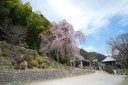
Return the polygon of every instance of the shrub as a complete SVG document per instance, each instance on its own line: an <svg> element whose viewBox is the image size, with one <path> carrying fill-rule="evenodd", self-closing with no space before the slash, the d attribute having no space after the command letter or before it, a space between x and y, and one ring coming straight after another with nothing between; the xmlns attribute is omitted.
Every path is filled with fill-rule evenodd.
<svg viewBox="0 0 128 85"><path fill-rule="evenodd" d="M14 61L13 59L11 63L13 64L11 65L13 65L17 64L16 63L15 59Z"/></svg>
<svg viewBox="0 0 128 85"><path fill-rule="evenodd" d="M2 55L2 49L0 47L0 58Z"/></svg>
<svg viewBox="0 0 128 85"><path fill-rule="evenodd" d="M1 43L0 41L0 47L2 48L6 48L10 49L11 45L12 44L8 44L7 42L2 41Z"/></svg>
<svg viewBox="0 0 128 85"><path fill-rule="evenodd" d="M25 58L26 61L32 61L33 58L34 60L34 56L32 55L26 55Z"/></svg>
<svg viewBox="0 0 128 85"><path fill-rule="evenodd" d="M37 52L38 51L34 50L27 49L27 52L32 55L37 56Z"/></svg>
<svg viewBox="0 0 128 85"><path fill-rule="evenodd" d="M19 50L21 54L25 54L26 53L26 49L24 47L20 47Z"/></svg>
<svg viewBox="0 0 128 85"><path fill-rule="evenodd" d="M26 68L24 64L21 65L21 70L25 70Z"/></svg>
<svg viewBox="0 0 128 85"><path fill-rule="evenodd" d="M25 56L27 55L24 54L20 56L20 58L21 62L25 61Z"/></svg>
<svg viewBox="0 0 128 85"><path fill-rule="evenodd" d="M18 56L14 56L16 57L14 59L17 64L21 64L21 62L25 61L23 60Z"/></svg>
<svg viewBox="0 0 128 85"><path fill-rule="evenodd" d="M109 66L106 68L106 72L110 73L111 75L113 72L113 70L111 66Z"/></svg>
<svg viewBox="0 0 128 85"><path fill-rule="evenodd" d="M25 41L24 43L20 43L20 46L24 48L29 48L29 47Z"/></svg>
<svg viewBox="0 0 128 85"><path fill-rule="evenodd" d="M43 63L45 63L49 65L50 61L46 58L43 58Z"/></svg>
<svg viewBox="0 0 128 85"><path fill-rule="evenodd" d="M32 61L28 61L28 68L33 68L33 66L31 62Z"/></svg>
<svg viewBox="0 0 128 85"><path fill-rule="evenodd" d="M48 65L46 63L42 63L42 69L48 68Z"/></svg>
<svg viewBox="0 0 128 85"><path fill-rule="evenodd" d="M40 64L39 63L38 68L42 68L42 64Z"/></svg>
<svg viewBox="0 0 128 85"><path fill-rule="evenodd" d="M2 56L5 57L9 57L11 52L10 49L6 48L3 48L2 51Z"/></svg>
<svg viewBox="0 0 128 85"><path fill-rule="evenodd" d="M37 67L38 65L38 64L37 60L32 60L31 62L32 66Z"/></svg>
<svg viewBox="0 0 128 85"><path fill-rule="evenodd" d="M42 56L38 56L36 59L38 63L38 64L42 64L43 63L43 59Z"/></svg>
<svg viewBox="0 0 128 85"><path fill-rule="evenodd" d="M20 68L20 64L16 64L15 67L16 70L19 70Z"/></svg>
<svg viewBox="0 0 128 85"><path fill-rule="evenodd" d="M21 63L21 70L25 70L27 68L28 64L26 61L25 61Z"/></svg>

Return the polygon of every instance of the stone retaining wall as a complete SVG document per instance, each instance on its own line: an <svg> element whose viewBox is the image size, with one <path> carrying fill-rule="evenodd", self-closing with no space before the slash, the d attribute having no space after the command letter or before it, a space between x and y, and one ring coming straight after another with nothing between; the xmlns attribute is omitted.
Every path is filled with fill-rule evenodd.
<svg viewBox="0 0 128 85"><path fill-rule="evenodd" d="M114 74L124 75L128 75L128 69L116 69L118 70L113 70L114 72Z"/></svg>
<svg viewBox="0 0 128 85"><path fill-rule="evenodd" d="M87 74L92 73L95 71L88 69L76 69L72 70L47 70L33 71L20 71L6 72L0 72L0 85L9 85L14 82L15 84L15 82L18 83L27 81L38 80L44 80L56 78L69 76L76 75Z"/></svg>

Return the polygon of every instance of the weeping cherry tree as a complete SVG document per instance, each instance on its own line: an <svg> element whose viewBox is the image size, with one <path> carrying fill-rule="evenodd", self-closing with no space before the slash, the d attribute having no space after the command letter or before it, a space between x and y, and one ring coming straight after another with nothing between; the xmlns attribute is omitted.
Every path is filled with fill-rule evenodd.
<svg viewBox="0 0 128 85"><path fill-rule="evenodd" d="M66 59L67 60L67 64L71 66L73 65L74 66L75 64L76 54L80 54L80 49L79 49L77 44L76 39L79 39L80 42L84 42L85 40L85 38L82 32L78 31L74 31L74 29L72 25L70 24L65 20L61 21L59 23L55 23L55 21L52 25L52 27L49 34L48 35L42 34L40 35L42 42L40 49L40 51L45 57L47 53L49 53L54 50L55 55L57 60L58 60L59 62L60 58L62 59Z"/></svg>

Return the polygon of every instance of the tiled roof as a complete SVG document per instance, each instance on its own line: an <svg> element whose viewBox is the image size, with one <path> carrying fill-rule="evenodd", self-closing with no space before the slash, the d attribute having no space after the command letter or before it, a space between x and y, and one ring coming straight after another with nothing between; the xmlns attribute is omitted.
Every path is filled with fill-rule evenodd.
<svg viewBox="0 0 128 85"><path fill-rule="evenodd" d="M102 62L105 62L116 61L114 58L110 57L106 57Z"/></svg>

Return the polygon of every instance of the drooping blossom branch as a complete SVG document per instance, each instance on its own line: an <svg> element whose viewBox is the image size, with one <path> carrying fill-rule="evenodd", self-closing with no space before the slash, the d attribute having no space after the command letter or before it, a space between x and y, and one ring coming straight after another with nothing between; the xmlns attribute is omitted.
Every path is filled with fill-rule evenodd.
<svg viewBox="0 0 128 85"><path fill-rule="evenodd" d="M73 62L75 58L75 54L78 53L79 53L80 49L78 47L76 42L76 38L78 38L80 41L84 42L85 40L85 38L82 32L78 31L74 31L74 29L72 25L70 24L65 20L62 20L64 21L59 21L61 22L57 23L54 22L50 31L49 35L47 35L41 34L40 37L41 35L42 44L45 44L43 43L48 44L41 47L42 54L44 50L48 52L54 49L55 51L56 49L56 56L58 60L59 58L60 57L64 57L66 55L68 55L69 58L68 58L70 62L73 58ZM62 56L59 56L61 55L59 54L65 54Z"/></svg>

